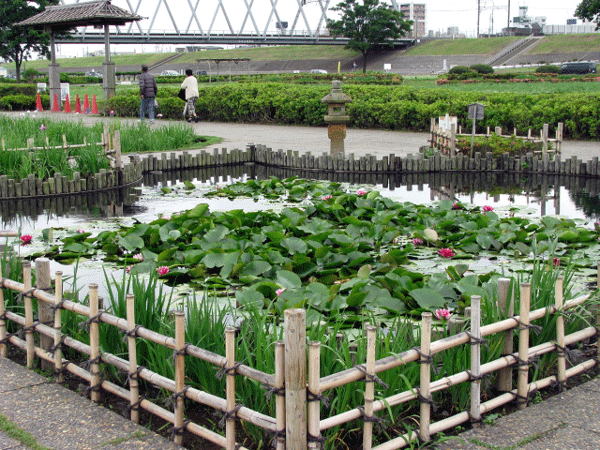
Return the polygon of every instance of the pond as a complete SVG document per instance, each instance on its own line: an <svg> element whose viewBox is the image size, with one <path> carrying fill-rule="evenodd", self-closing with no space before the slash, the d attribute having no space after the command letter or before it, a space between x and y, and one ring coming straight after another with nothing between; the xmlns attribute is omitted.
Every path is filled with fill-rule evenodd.
<svg viewBox="0 0 600 450"><path fill-rule="evenodd" d="M600 180L591 178L494 173L447 173L388 175L317 173L268 168L252 165L244 166L150 173L146 175L138 186L93 194L69 196L53 199L49 198L26 201L0 201L0 214L3 229L21 230L26 233L51 227L101 229L105 222L114 222L115 218L135 219L144 222L152 221L162 214L168 215L190 209L199 203L208 203L211 211L238 209L252 211L281 207L280 202L239 198L232 201L222 198L205 198L202 193L233 182L252 179L285 178L293 176L310 179L320 179L348 183L349 187L372 186L383 195L400 202L407 201L418 204L429 204L435 201L447 199L466 204L489 205L497 209L518 208L520 214L529 214L537 216L556 215L582 219L597 219L600 215ZM185 189L184 180L190 180L198 189ZM167 195L161 192L166 186L173 191Z"/></svg>

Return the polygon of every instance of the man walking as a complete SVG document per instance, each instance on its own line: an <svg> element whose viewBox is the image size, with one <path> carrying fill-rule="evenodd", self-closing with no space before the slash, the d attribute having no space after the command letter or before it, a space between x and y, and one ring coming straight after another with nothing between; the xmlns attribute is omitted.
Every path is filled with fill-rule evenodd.
<svg viewBox="0 0 600 450"><path fill-rule="evenodd" d="M148 66L141 65L142 72L139 78L140 94L141 99L140 104L139 113L140 121L144 121L146 113L147 111L148 113L149 120L152 125L154 122L154 115L155 99L157 92L157 86L155 78L148 71Z"/></svg>

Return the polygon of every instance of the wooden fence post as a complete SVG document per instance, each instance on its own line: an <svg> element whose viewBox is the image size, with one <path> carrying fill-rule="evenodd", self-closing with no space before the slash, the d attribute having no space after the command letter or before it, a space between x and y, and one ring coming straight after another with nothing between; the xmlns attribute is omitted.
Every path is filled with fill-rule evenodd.
<svg viewBox="0 0 600 450"><path fill-rule="evenodd" d="M286 422L286 450L307 450L307 416L306 393L306 324L305 311L301 309L289 309L284 312L285 352L285 380Z"/></svg>
<svg viewBox="0 0 600 450"><path fill-rule="evenodd" d="M285 345L283 341L279 341L275 343L275 396L276 420L276 450L285 450L286 417L285 414L285 393L283 392L285 379Z"/></svg>
<svg viewBox="0 0 600 450"><path fill-rule="evenodd" d="M450 155L451 157L456 156L456 125L453 123L450 128Z"/></svg>
<svg viewBox="0 0 600 450"><path fill-rule="evenodd" d="M236 374L235 349L235 333L236 331L234 327L228 326L225 331L226 349L226 405L227 409L226 414L226 450L235 450L236 446L235 423L236 406L235 401L235 378Z"/></svg>
<svg viewBox="0 0 600 450"><path fill-rule="evenodd" d="M174 406L174 441L177 445L181 445L183 440L184 404L184 391L185 379L184 368L185 338L185 320L184 311L178 310L174 312L175 320L175 351L174 355L175 371L175 391L173 395L175 399ZM227 450L231 449L228 445Z"/></svg>
<svg viewBox="0 0 600 450"><path fill-rule="evenodd" d="M35 260L36 280L36 288L47 292L50 291L52 287L50 269L50 262L48 258L38 258ZM38 317L38 322L48 325L53 324L54 316L51 306L45 302L38 299L37 301ZM53 338L40 334L39 340L40 344L40 348L47 351L51 349L54 344ZM54 369L54 365L48 361L44 360L41 360L41 369L50 370Z"/></svg>
<svg viewBox="0 0 600 450"><path fill-rule="evenodd" d="M567 378L566 374L565 341L565 335L563 309L563 276L558 276L555 287L555 305L557 317L556 319L557 349L557 380L560 390L566 388L566 384Z"/></svg>
<svg viewBox="0 0 600 450"><path fill-rule="evenodd" d="M480 426L481 414L481 409L480 405L481 401L481 325L481 297L474 294L471 298L471 331L471 372L470 376L471 380L471 418L474 427Z"/></svg>
<svg viewBox="0 0 600 450"><path fill-rule="evenodd" d="M134 302L135 298L131 293L126 296L126 304L128 331L127 336L128 349L129 369L128 375L130 396L130 406L131 410L130 417L133 422L139 423L139 391L138 374L137 357L135 312Z"/></svg>
<svg viewBox="0 0 600 450"><path fill-rule="evenodd" d="M529 339L529 329L530 319L529 321L531 287L531 283L521 283L520 309L519 314L520 318L519 335L519 344L518 355L519 361L518 372L517 395L517 408L522 409L526 408L528 399L528 380L529 366L528 361Z"/></svg>
<svg viewBox="0 0 600 450"><path fill-rule="evenodd" d="M431 340L432 312L423 312L421 324L420 373L420 386L419 390L420 396L420 439L425 442L431 441L430 434L431 396L430 394L431 362L430 346Z"/></svg>
<svg viewBox="0 0 600 450"><path fill-rule="evenodd" d="M542 151L542 155L546 154L548 150L548 140L549 128L549 124L545 123L543 124L542 135L542 140L543 144Z"/></svg>
<svg viewBox="0 0 600 450"><path fill-rule="evenodd" d="M4 290L0 289L0 340L2 343L0 343L0 357L6 358L8 354L8 348L6 343L4 342L7 337L7 332L5 314L5 303L4 298L3 291Z"/></svg>
<svg viewBox="0 0 600 450"><path fill-rule="evenodd" d="M60 383L64 382L63 368L62 363L62 351L60 346L62 341L62 311L60 307L63 299L63 289L62 272L58 270L55 274L55 288L54 311L54 321L53 325L54 331L54 344L53 348L54 352L54 366L56 382Z"/></svg>
<svg viewBox="0 0 600 450"><path fill-rule="evenodd" d="M562 149L563 133L564 129L564 125L562 122L558 122L558 127L556 131L556 154L560 154Z"/></svg>
<svg viewBox="0 0 600 450"><path fill-rule="evenodd" d="M498 292L498 306L502 318L508 318L514 316L514 296L510 290L511 280L507 278L499 278L497 286ZM497 387L500 392L508 392L512 390L513 382L513 371L512 367L507 367L499 370L498 374ZM513 353L513 337L514 333L512 328L504 333L502 355L505 356Z"/></svg>
<svg viewBox="0 0 600 450"><path fill-rule="evenodd" d="M24 296L25 318L25 327L26 349L26 360L28 368L32 368L34 364L35 350L34 345L35 347L33 332L33 309L32 298L30 293L32 289L32 284L31 263L27 261L22 262L23 274Z"/></svg>
<svg viewBox="0 0 600 450"><path fill-rule="evenodd" d="M308 344L308 400L308 448L312 450L317 450L321 448L320 439L320 408L321 404L320 375L320 356L321 342L317 341L313 341Z"/></svg>
<svg viewBox="0 0 600 450"><path fill-rule="evenodd" d="M99 309L98 306L98 285L94 283L89 285L89 316L90 350L90 372L91 378L90 382L91 400L95 402L100 402L100 389L101 385L100 372L100 367L99 363L100 359L99 340L99 327L97 322Z"/></svg>
<svg viewBox="0 0 600 450"><path fill-rule="evenodd" d="M114 131L113 140L113 144L115 155L114 153L115 163L115 169L119 170L123 169L122 162L121 150L120 129L119 131L118 129Z"/></svg>
<svg viewBox="0 0 600 450"><path fill-rule="evenodd" d="M371 420L374 414L373 409L373 405L375 392L374 379L375 374L376 340L376 333L377 327L370 325L365 328L367 335L366 371L366 382L364 396L365 405L364 406L364 411L365 417L363 439L363 450L371 450L372 446L372 439L373 421Z"/></svg>

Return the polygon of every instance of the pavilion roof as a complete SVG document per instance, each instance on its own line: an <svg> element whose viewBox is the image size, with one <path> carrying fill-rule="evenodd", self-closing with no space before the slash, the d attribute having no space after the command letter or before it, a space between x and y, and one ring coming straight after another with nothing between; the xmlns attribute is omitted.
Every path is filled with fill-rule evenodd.
<svg viewBox="0 0 600 450"><path fill-rule="evenodd" d="M67 5L47 6L44 11L23 21L19 22L14 25L31 27L50 28L55 30L68 29L85 26L123 25L130 22L143 19L143 17L113 5L110 0L99 0Z"/></svg>

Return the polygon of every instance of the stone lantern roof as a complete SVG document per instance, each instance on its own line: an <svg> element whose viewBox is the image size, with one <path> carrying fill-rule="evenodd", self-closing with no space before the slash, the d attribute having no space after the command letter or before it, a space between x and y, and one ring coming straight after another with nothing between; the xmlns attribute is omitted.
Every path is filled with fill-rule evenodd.
<svg viewBox="0 0 600 450"><path fill-rule="evenodd" d="M352 98L342 92L341 87L341 81L337 80L332 80L332 91L320 100L322 103L331 104L343 104L352 102Z"/></svg>

